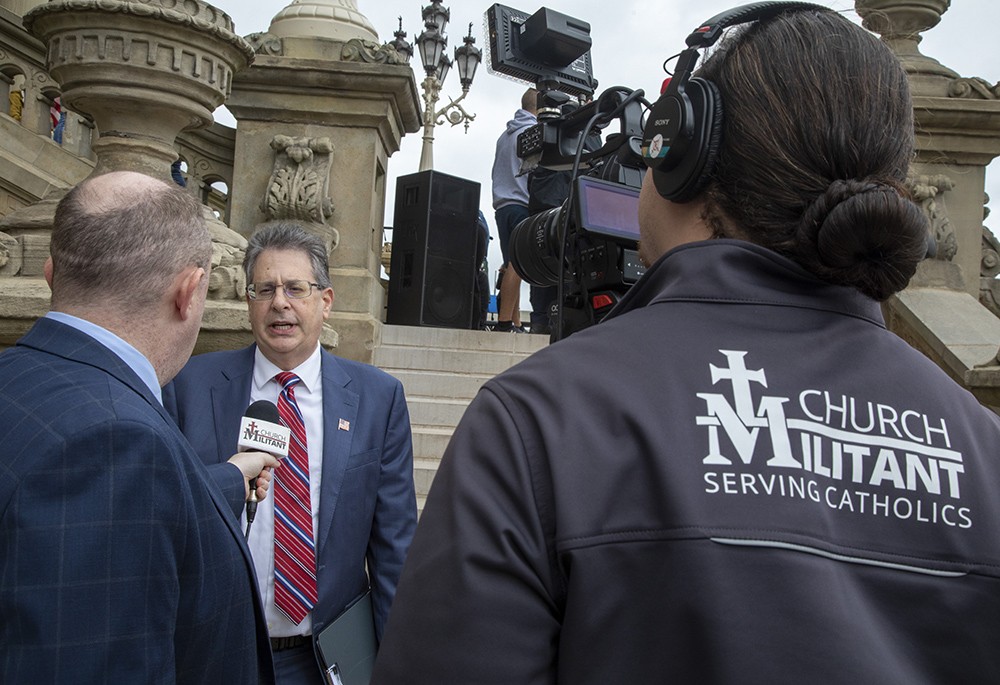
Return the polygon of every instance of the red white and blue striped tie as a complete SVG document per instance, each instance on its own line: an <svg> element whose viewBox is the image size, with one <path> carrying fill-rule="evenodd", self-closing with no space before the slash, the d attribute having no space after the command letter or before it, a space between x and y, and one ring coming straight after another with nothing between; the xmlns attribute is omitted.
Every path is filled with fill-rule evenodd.
<svg viewBox="0 0 1000 685"><path fill-rule="evenodd" d="M291 430L289 454L274 471L275 547L275 603L278 609L294 623L299 624L317 602L317 588L315 568L315 552L309 478L309 467L306 436L303 418L294 396L294 387L301 379L289 372L280 372L275 378L282 387L277 403L281 422Z"/></svg>

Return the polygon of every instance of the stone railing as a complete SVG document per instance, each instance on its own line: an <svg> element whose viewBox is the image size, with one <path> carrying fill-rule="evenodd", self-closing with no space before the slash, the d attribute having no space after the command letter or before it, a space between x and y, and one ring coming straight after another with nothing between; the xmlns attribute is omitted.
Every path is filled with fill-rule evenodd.
<svg viewBox="0 0 1000 685"><path fill-rule="evenodd" d="M231 214L231 199L234 180L234 154L236 133L234 129L217 123L206 129L184 132L178 135L174 145L182 162L186 165L183 175L189 189L202 202L218 213L220 220L229 225ZM224 193L212 185L221 182L227 187Z"/></svg>
<svg viewBox="0 0 1000 685"><path fill-rule="evenodd" d="M54 145L49 110L56 96L92 116L110 133L102 139L94 135L93 151L101 154L96 174L127 167L163 178L169 175L169 162L178 155L185 165L185 186L206 205L205 214L213 240L213 267L209 296L214 300L240 300L244 288L240 266L247 241L221 223L229 221L236 132L222 125L178 134L181 129L210 124L212 110L223 102L231 86L232 74L252 59L252 49L234 33L231 19L223 12L199 0L188 0L180 6L172 0L148 0L142 5L115 0L63 0L38 5L23 18L0 7L0 73L9 90L10 111L0 119L0 259L0 278L39 278L48 250L48 236L55 205L62 193L94 171L90 140L94 127L85 117L69 113L62 149ZM86 145L77 150L67 149L67 143L74 140L74 122L87 126ZM88 165L72 164L65 152L86 154ZM158 46L142 60L134 59L143 46ZM122 87L103 90L110 78ZM196 55L191 36L201 39ZM28 284L5 282L6 289ZM60 91L59 80L68 84L64 93Z"/></svg>
<svg viewBox="0 0 1000 685"><path fill-rule="evenodd" d="M7 90L3 112L29 131L52 139L54 129L50 108L56 105L56 100L61 94L59 86L45 70L45 45L23 29L20 16L0 7L0 82ZM92 159L91 145L95 127L88 118L67 110L61 144L64 150L83 158Z"/></svg>

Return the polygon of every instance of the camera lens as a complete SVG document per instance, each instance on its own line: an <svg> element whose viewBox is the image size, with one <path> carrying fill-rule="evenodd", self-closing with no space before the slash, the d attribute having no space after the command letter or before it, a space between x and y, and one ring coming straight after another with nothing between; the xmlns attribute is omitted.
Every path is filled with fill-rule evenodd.
<svg viewBox="0 0 1000 685"><path fill-rule="evenodd" d="M525 281L534 286L549 286L559 284L559 257L560 247L559 230L566 205L560 206L536 214L519 223L513 230L510 237L510 260L516 272ZM569 275L568 271L564 277Z"/></svg>

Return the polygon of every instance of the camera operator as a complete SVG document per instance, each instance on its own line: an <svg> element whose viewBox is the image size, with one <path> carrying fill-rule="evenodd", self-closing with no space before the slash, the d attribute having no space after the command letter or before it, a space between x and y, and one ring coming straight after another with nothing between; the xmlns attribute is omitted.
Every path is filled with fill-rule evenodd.
<svg viewBox="0 0 1000 685"><path fill-rule="evenodd" d="M538 165L528 176L528 212L531 217L539 213L562 205L569 195L573 177L572 171L564 170L556 171ZM530 285L530 296L531 309L530 318L530 332L534 334L543 334L547 335L551 333L550 307L557 297L557 286L542 286ZM592 132L586 138L584 144L584 152L591 152L600 148L602 143L599 132Z"/></svg>
<svg viewBox="0 0 1000 685"><path fill-rule="evenodd" d="M522 95L521 105L497 141L492 176L493 204L503 261L503 274L500 289L498 319L492 330L499 332L524 332L521 326L519 311L521 278L509 263L509 242L511 233L516 226L530 215L528 209L528 177L520 174L521 161L516 154L518 134L536 123L536 105L537 91L531 87Z"/></svg>
<svg viewBox="0 0 1000 685"><path fill-rule="evenodd" d="M904 71L886 44L832 10L772 1L717 16L687 38L691 48L711 46L726 26L736 25L685 86L711 136L680 152L717 153L687 197L675 197L656 130L677 123L665 108L676 104L698 54L685 49L671 83L648 117L643 143L649 169L640 200L641 254L650 267L605 321L547 348L485 384L453 434L408 555L372 683L1000 683L1000 525L1000 421L935 365L885 328L878 303L904 288L927 250L928 222L902 189L914 152L913 105Z"/></svg>

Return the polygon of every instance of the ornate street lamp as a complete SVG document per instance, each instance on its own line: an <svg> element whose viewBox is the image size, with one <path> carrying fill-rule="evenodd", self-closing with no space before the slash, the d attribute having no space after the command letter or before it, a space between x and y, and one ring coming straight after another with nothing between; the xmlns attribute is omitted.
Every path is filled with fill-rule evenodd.
<svg viewBox="0 0 1000 685"><path fill-rule="evenodd" d="M435 76L441 85L442 87L453 62L446 54L442 54L440 61L435 72Z"/></svg>
<svg viewBox="0 0 1000 685"><path fill-rule="evenodd" d="M468 36L464 38L464 45L456 48L454 62L445 53L447 41L444 31L450 18L450 10L441 6L441 0L432 0L431 5L424 7L422 13L426 28L416 40L416 46L426 76L422 84L425 109L423 116L424 135L420 166L420 171L433 169L434 126L448 122L453 126L464 123L467 133L469 123L475 119L475 114L468 114L460 104L469 91L477 67L481 59L481 53L474 45L471 22ZM439 110L435 110L439 94L452 64L457 64L463 94Z"/></svg>
<svg viewBox="0 0 1000 685"><path fill-rule="evenodd" d="M464 45L455 49L455 59L463 90L467 89L471 86L477 67L481 60L481 53L479 49L475 47L475 39L472 35L472 28L473 24L470 21L469 28L469 35L464 38Z"/></svg>
<svg viewBox="0 0 1000 685"><path fill-rule="evenodd" d="M429 22L434 24L439 33L443 35L448 21L450 20L450 9L441 6L442 0L432 0L432 4L422 8L422 18L425 24Z"/></svg>
<svg viewBox="0 0 1000 685"><path fill-rule="evenodd" d="M417 46L426 75L433 75L438 67L447 45L447 40L441 33L433 22L429 21L425 24L425 29L416 40Z"/></svg>
<svg viewBox="0 0 1000 685"><path fill-rule="evenodd" d="M394 34L394 40L390 43L393 47L408 64L413 56L413 46L405 40L407 34L402 27L402 15L399 18L399 29Z"/></svg>

